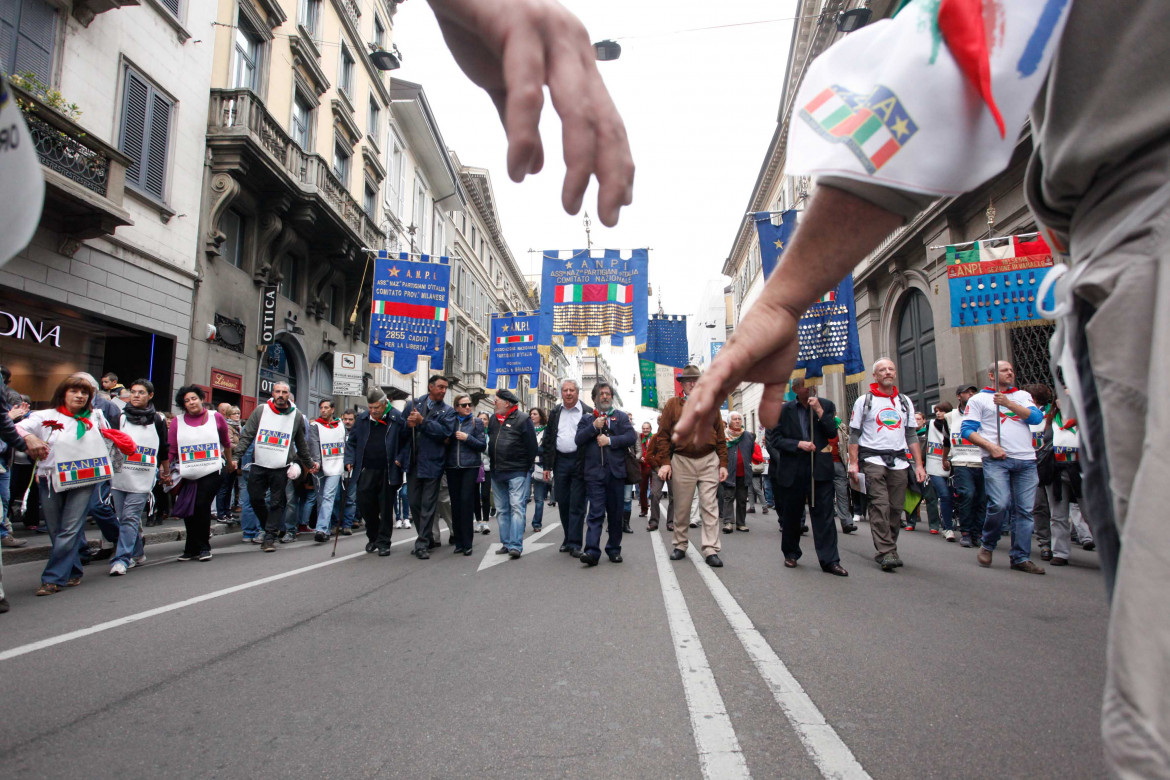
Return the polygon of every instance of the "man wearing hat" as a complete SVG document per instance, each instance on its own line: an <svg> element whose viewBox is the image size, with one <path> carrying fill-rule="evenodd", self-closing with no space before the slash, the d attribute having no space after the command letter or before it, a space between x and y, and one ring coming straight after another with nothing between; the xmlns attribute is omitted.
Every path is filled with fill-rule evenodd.
<svg viewBox="0 0 1170 780"><path fill-rule="evenodd" d="M377 552L382 557L389 556L393 524L393 501L402 483L410 452L406 439L405 427L402 415L390 405L384 392L376 386L367 394L368 411L359 411L349 432L344 452L344 466L352 485L356 480L356 504L365 522L367 538L366 553Z"/></svg>
<svg viewBox="0 0 1170 780"><path fill-rule="evenodd" d="M956 511L958 515L961 535L960 545L967 548L978 547L981 540L986 509L986 497L982 464L982 450L962 435L961 427L968 400L979 391L973 383L961 384L956 390L957 407L946 415L951 438L949 456L954 487L957 498Z"/></svg>
<svg viewBox="0 0 1170 780"><path fill-rule="evenodd" d="M671 560L681 560L686 554L689 527L686 521L689 517L696 487L699 491L702 522L701 540L704 559L711 567L721 567L723 563L718 554L721 548L717 496L718 484L727 478L727 444L722 418L716 414L710 433L697 432L684 447L675 447L671 440L675 426L681 416L688 396L702 374L696 366L687 364L678 379L683 393L668 400L660 416L656 458L662 465L659 470L660 479L669 481L676 506L675 517L680 519L675 524Z"/></svg>
<svg viewBox="0 0 1170 780"><path fill-rule="evenodd" d="M488 453L492 467L490 472L500 534L501 547L496 554L509 554L513 559L521 557L523 536L526 523L526 507L537 450L537 441L534 427L530 417L519 410L519 399L510 390L502 389L495 393L495 414L490 418L488 430L489 436Z"/></svg>
<svg viewBox="0 0 1170 780"><path fill-rule="evenodd" d="M454 435L457 419L455 411L444 399L448 388L448 381L443 375L430 376L427 394L409 402L403 411L406 427L406 446L410 453L406 472L410 511L416 525L417 536L412 554L421 560L429 559L429 549L441 545L437 539L431 538L440 496L440 482L445 470L447 440Z"/></svg>

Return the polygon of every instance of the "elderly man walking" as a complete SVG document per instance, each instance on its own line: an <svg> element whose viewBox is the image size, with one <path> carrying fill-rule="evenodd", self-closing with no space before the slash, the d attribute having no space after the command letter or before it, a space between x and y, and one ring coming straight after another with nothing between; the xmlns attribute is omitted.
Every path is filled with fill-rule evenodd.
<svg viewBox="0 0 1170 780"><path fill-rule="evenodd" d="M412 553L419 560L429 559L429 549L439 546L439 542L431 537L439 501L440 484L445 468L447 442L456 430L456 412L444 400L449 383L442 375L432 375L428 382L428 394L408 402L402 413L407 427L405 434L410 452L407 467L407 486L411 513L418 533Z"/></svg>
<svg viewBox="0 0 1170 780"><path fill-rule="evenodd" d="M891 360L883 358L875 362L872 369L874 380L869 391L855 401L850 422L849 469L851 479L864 475L870 526L876 552L875 559L883 571L892 571L903 564L897 552L897 540L909 477L908 452L914 463L914 475L918 484L926 480L921 450L914 427L914 407L909 398L899 393L896 385L897 369Z"/></svg>
<svg viewBox="0 0 1170 780"><path fill-rule="evenodd" d="M580 465L580 454L575 437L581 419L594 411L579 399L579 385L575 380L565 379L561 386L562 403L556 406L550 414L543 439L542 461L546 481L554 478L554 496L560 515L565 539L559 552L567 552L577 559L581 556L586 497L586 488Z"/></svg>
<svg viewBox="0 0 1170 780"><path fill-rule="evenodd" d="M721 548L717 494L718 484L727 480L727 442L722 419L716 415L710 432L700 432L685 446L679 447L672 445L671 439L675 425L681 416L688 396L702 374L695 365L686 365L678 379L683 393L668 400L660 416L656 456L662 465L659 470L660 479L669 480L676 505L673 544L670 560L683 560L688 544L689 519L696 486L699 491L702 526L701 539L703 556L709 566L720 567L724 565L718 554Z"/></svg>
<svg viewBox="0 0 1170 780"><path fill-rule="evenodd" d="M1005 522L1011 530L1010 569L1043 576L1045 570L1030 560L1033 528L1033 510L1038 479L1030 426L1043 421L1043 416L1029 393L1014 387L1015 374L1011 362L1000 361L989 366L988 375L990 384L969 400L962 420L961 435L984 451L982 463L988 502L978 563L989 568Z"/></svg>

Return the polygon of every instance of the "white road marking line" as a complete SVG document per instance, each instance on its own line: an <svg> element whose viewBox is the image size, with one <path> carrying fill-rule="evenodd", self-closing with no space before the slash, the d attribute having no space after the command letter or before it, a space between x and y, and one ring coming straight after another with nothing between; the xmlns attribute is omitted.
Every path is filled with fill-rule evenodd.
<svg viewBox="0 0 1170 780"><path fill-rule="evenodd" d="M183 608L318 569L369 554L363 550L307 566L216 591L199 596L81 629L0 652L0 661L4 661L53 646L99 633ZM413 543L416 536L393 542L391 546L396 546Z"/></svg>
<svg viewBox="0 0 1170 780"><path fill-rule="evenodd" d="M706 563L696 549L691 545L688 555L759 672L769 687L774 697L824 777L854 780L866 780L870 777L781 660L757 629L727 588Z"/></svg>
<svg viewBox="0 0 1170 780"><path fill-rule="evenodd" d="M661 587L702 771L705 778L751 778L737 738L677 580L659 533L652 533L651 537Z"/></svg>
<svg viewBox="0 0 1170 780"><path fill-rule="evenodd" d="M523 540L523 553L528 554L553 545L553 543L539 543L538 540L556 528L560 526L560 522L555 522L550 525L544 526L541 531L534 534ZM500 549L501 545L499 542L490 543L477 569L477 573L506 561L511 560L509 556L495 554L496 550Z"/></svg>

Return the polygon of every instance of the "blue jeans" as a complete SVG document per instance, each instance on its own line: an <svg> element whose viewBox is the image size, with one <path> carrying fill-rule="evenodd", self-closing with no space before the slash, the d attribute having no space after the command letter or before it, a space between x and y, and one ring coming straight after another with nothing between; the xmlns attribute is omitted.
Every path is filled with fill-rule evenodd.
<svg viewBox="0 0 1170 780"><path fill-rule="evenodd" d="M770 508L775 508L775 503L772 485L772 481L766 474L763 479L765 503Z"/></svg>
<svg viewBox="0 0 1170 780"><path fill-rule="evenodd" d="M498 474L492 472L492 487L494 502L497 509L497 519L499 526L501 544L510 551L521 551L524 532L526 525L526 513L525 508L530 486L531 473L513 473Z"/></svg>
<svg viewBox="0 0 1170 780"><path fill-rule="evenodd" d="M542 527L545 502L550 491L549 483L533 479L531 482L531 497L535 504L534 513L532 524L534 531Z"/></svg>
<svg viewBox="0 0 1170 780"><path fill-rule="evenodd" d="M310 517L313 504L317 503L318 517L315 531L329 534L334 505L340 489L341 475L321 476L317 484L317 490L310 493L310 497L306 502L306 506L302 513L306 526ZM313 498L313 493L319 494L318 498Z"/></svg>
<svg viewBox="0 0 1170 780"><path fill-rule="evenodd" d="M87 510L87 515L93 517L103 538L108 542L116 545L120 532L118 517L109 499L111 489L109 480L98 484L92 495L90 504ZM80 534L81 539L78 548L78 554L89 560L88 544L83 524Z"/></svg>
<svg viewBox="0 0 1170 780"><path fill-rule="evenodd" d="M953 504L952 489L946 477L931 475L929 480L937 496L939 504L939 515L941 524L944 531L953 531Z"/></svg>
<svg viewBox="0 0 1170 780"><path fill-rule="evenodd" d="M263 530L248 497L246 481L247 473L241 470L239 478L240 482L241 506L241 514L240 521L244 539L251 539L259 537Z"/></svg>
<svg viewBox="0 0 1170 780"><path fill-rule="evenodd" d="M987 502L983 469L978 467L956 466L951 469L957 502L955 510L958 514L961 533L976 542L982 535Z"/></svg>
<svg viewBox="0 0 1170 780"><path fill-rule="evenodd" d="M110 565L119 562L129 566L132 558L141 556L145 550L141 529L141 518L150 493L132 493L117 489L111 489L111 497L119 522L119 535L115 552Z"/></svg>
<svg viewBox="0 0 1170 780"><path fill-rule="evenodd" d="M91 501L97 493L97 488L83 488L55 493L46 477L38 477L37 482L41 503L41 510L48 526L52 544L50 557L42 573L41 579L43 583L51 583L63 586L70 577L81 577L83 573L79 557L79 550L84 538L81 532L88 514Z"/></svg>
<svg viewBox="0 0 1170 780"><path fill-rule="evenodd" d="M397 493L395 501L395 517L399 520L410 521L410 514L409 493L405 481Z"/></svg>
<svg viewBox="0 0 1170 780"><path fill-rule="evenodd" d="M344 528L353 528L356 512L357 476L355 475L340 481L337 499L334 503L333 516L333 524L341 523Z"/></svg>
<svg viewBox="0 0 1170 780"><path fill-rule="evenodd" d="M983 531L982 544L985 550L994 550L1001 535L1001 529L1005 523L1010 523L1012 535L1010 557L1012 564L1020 563L1030 558L1033 527L1033 510L1038 479L1035 461L1007 458L1000 460L983 458L983 469L988 501L987 513Z"/></svg>

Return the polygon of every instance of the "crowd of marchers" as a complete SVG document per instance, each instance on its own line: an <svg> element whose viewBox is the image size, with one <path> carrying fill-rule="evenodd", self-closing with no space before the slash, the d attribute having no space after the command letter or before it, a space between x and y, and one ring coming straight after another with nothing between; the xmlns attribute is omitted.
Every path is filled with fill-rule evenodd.
<svg viewBox="0 0 1170 780"><path fill-rule="evenodd" d="M620 561L635 500L650 532L659 531L664 505L673 561L686 557L690 528L699 529L701 558L711 567L721 567L722 534L749 532L747 514L777 512L783 566L798 567L802 535L810 531L819 565L828 574L847 576L838 553L837 524L846 535L868 522L879 568L892 572L903 565L898 549L899 532L914 531L925 507L930 533L977 550L977 562L988 567L1001 538L1010 534L1010 569L1037 574L1045 571L1031 560L1034 535L1042 559L1067 566L1073 541L1092 551L1093 538L1079 511L1080 481L1076 420L1065 418L1047 386L1015 387L1012 365L1002 361L988 369L988 386L961 385L954 404L940 402L926 415L897 389L895 364L884 358L873 366L873 384L858 397L847 420L806 382L797 378L776 424L756 440L737 411L715 419L710 432L679 447L671 438L700 370L688 365L679 377L682 393L666 402L655 428L614 407L612 386L597 383L587 405L575 380L564 379L556 408L521 411L517 396L505 388L494 392L494 414L473 414L473 398L456 393L449 404L447 378L430 376L426 394L394 406L377 387L368 394L366 408L345 410L339 418L332 400L321 400L312 419L298 409L284 383L243 422L237 407L209 408L201 388L184 386L175 394L176 416L155 410L153 385L143 378L124 386L112 375L73 374L59 385L48 409L36 410L5 386L1 395L3 545L23 545L11 532L11 515L52 537L37 596L79 586L90 561L109 559L109 575L121 576L145 560L143 529L165 516L183 518L186 542L178 561L210 561L212 522L240 523L242 541L268 553L308 532L319 543L365 528L366 552L389 557L394 529L415 529L411 555L426 561L441 542L441 524L446 523L453 553L471 556L475 537L498 531L497 554L520 559L532 503L532 531L542 532L545 504L558 508L563 539L560 549L587 566ZM87 520L97 525L103 539L96 555L85 538Z"/></svg>

